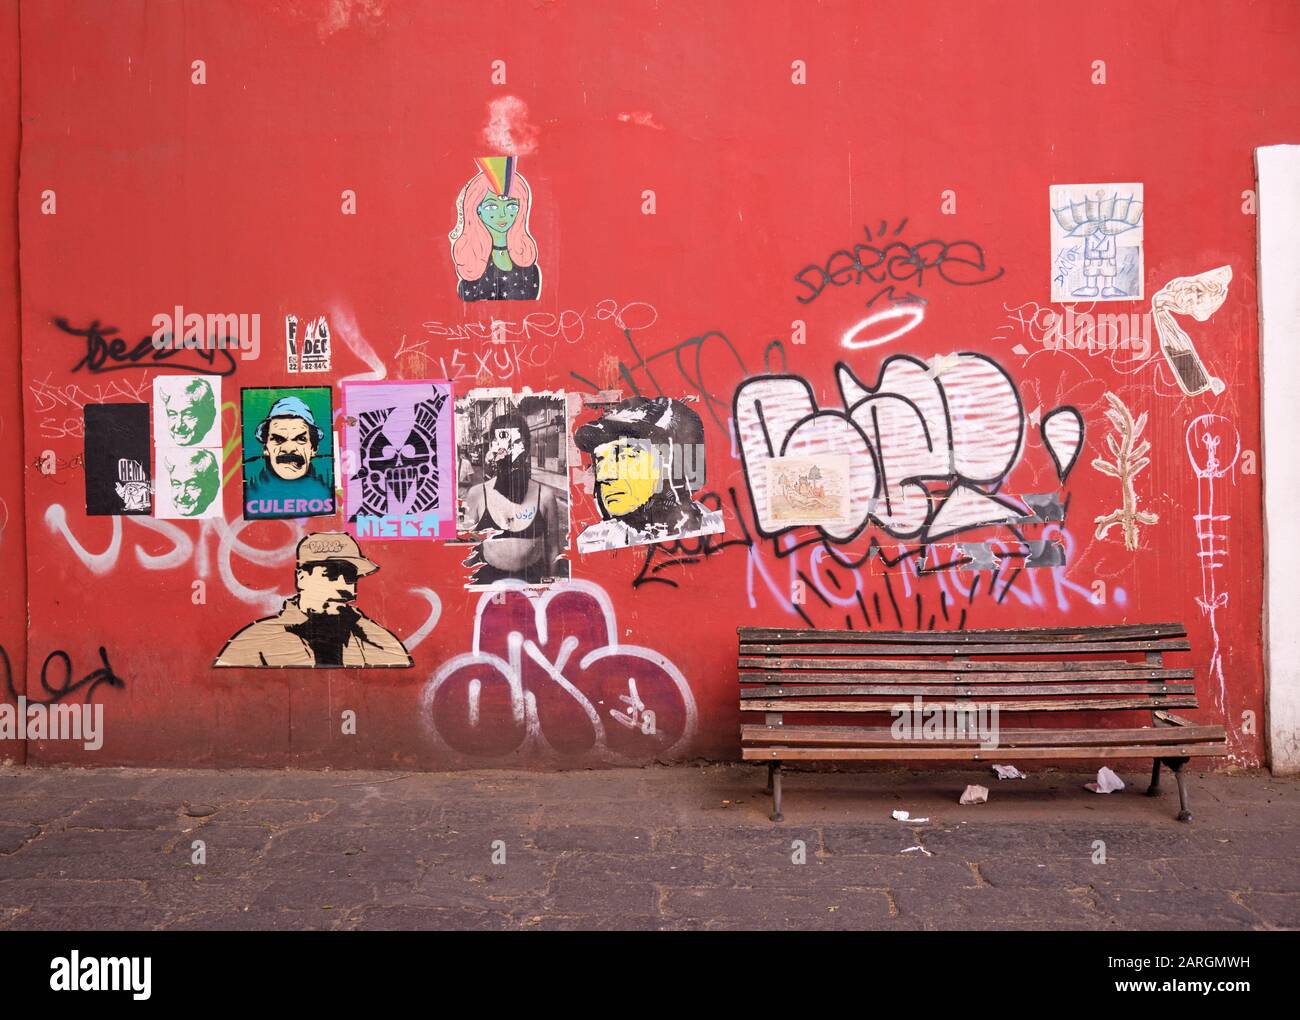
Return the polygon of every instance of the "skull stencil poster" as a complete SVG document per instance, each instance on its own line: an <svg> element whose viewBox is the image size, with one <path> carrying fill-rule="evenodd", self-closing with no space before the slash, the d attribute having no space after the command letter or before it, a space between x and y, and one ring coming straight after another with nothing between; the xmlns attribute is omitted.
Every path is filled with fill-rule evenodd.
<svg viewBox="0 0 1300 1020"><path fill-rule="evenodd" d="M357 538L454 538L455 481L452 430L452 403L450 382L426 381L345 382L342 386L345 428L345 504L347 520Z"/></svg>

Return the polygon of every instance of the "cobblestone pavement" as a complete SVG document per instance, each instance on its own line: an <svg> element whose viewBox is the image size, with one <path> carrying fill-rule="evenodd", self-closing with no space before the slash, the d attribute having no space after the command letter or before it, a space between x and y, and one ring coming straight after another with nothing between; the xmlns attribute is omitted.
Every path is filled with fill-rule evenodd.
<svg viewBox="0 0 1300 1020"><path fill-rule="evenodd" d="M1147 773L1126 770L1127 790L1103 797L1081 790L1086 774L1045 771L1018 782L979 772L789 773L783 824L769 823L761 769L738 765L692 765L626 770L537 773L501 770L439 773L0 768L0 929L611 928L941 929L945 928L1198 929L1300 928L1300 782L1253 774L1190 775L1194 823L1178 824L1172 781L1158 799L1143 797ZM990 803L961 808L956 799L970 781L991 787ZM896 808L929 821L902 824L890 817ZM195 840L202 841L207 862L195 863Z"/></svg>

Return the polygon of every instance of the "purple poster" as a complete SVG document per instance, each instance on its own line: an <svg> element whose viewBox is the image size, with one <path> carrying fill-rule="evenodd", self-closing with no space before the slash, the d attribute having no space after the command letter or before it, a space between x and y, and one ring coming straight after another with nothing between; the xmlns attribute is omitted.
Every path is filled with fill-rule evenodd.
<svg viewBox="0 0 1300 1020"><path fill-rule="evenodd" d="M358 538L386 539L455 538L455 458L453 448L451 384L441 380L342 382L345 435L344 465L346 518L351 532Z"/></svg>

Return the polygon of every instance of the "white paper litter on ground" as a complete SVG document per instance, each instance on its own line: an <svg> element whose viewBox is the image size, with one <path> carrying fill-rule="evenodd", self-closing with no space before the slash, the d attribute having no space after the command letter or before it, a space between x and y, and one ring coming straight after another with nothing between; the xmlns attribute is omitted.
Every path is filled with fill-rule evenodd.
<svg viewBox="0 0 1300 1020"><path fill-rule="evenodd" d="M927 856L933 856L933 854L922 846L917 845L906 848L899 852L906 853L919 851L920 852Z"/></svg>
<svg viewBox="0 0 1300 1020"><path fill-rule="evenodd" d="M960 799L959 803L963 805L981 804L987 801L989 792L987 787L973 784L967 786Z"/></svg>
<svg viewBox="0 0 1300 1020"><path fill-rule="evenodd" d="M1106 794L1120 790L1126 786L1124 782L1112 769L1102 766L1098 772L1096 781L1085 784L1085 788L1095 793Z"/></svg>
<svg viewBox="0 0 1300 1020"><path fill-rule="evenodd" d="M923 823L929 821L929 817L911 818L909 812L904 810L894 810L891 815L895 820L902 821L909 821L915 823Z"/></svg>
<svg viewBox="0 0 1300 1020"><path fill-rule="evenodd" d="M991 767L1000 780L1011 779L1027 779L1026 775L1013 765L995 765Z"/></svg>

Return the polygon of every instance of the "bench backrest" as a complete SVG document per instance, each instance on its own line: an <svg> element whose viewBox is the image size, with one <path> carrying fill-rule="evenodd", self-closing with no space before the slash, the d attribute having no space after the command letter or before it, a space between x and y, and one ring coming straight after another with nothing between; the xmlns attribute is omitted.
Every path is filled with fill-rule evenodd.
<svg viewBox="0 0 1300 1020"><path fill-rule="evenodd" d="M955 707L973 702L996 702L1000 712L1080 711L1197 708L1192 669L1164 667L1164 653L1191 650L1183 624L1164 624L944 632L815 630L738 627L741 711L775 714L798 712L835 713L886 712L919 696L927 708Z"/></svg>

